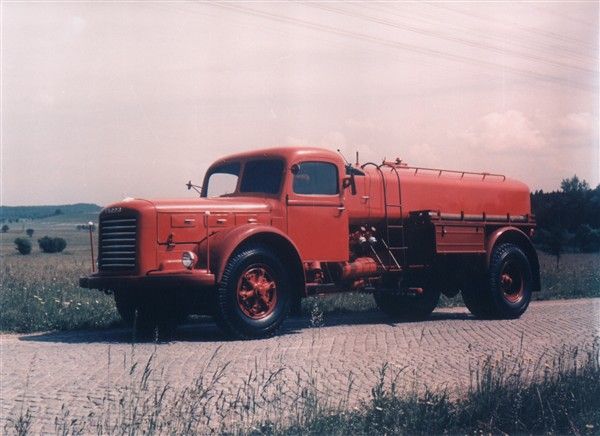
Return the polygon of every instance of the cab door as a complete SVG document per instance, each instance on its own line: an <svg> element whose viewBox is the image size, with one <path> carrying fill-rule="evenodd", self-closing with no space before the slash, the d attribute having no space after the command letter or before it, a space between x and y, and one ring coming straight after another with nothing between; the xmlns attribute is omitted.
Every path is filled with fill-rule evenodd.
<svg viewBox="0 0 600 436"><path fill-rule="evenodd" d="M301 161L291 165L291 176L287 185L287 217L288 235L298 248L303 261L347 261L349 254L348 239L349 223L348 214L344 205L344 196L338 167L335 163L323 161Z"/></svg>

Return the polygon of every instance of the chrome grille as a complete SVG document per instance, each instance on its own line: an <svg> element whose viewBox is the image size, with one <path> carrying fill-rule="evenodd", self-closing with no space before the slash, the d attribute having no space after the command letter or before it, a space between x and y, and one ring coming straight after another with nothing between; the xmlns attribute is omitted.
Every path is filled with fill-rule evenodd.
<svg viewBox="0 0 600 436"><path fill-rule="evenodd" d="M137 219L126 217L104 217L100 219L99 263L99 270L129 270L136 268L137 230Z"/></svg>

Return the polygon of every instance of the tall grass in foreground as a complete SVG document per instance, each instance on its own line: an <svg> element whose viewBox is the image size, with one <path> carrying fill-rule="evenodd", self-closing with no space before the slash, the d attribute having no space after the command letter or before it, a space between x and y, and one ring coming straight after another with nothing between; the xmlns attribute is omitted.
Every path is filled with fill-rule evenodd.
<svg viewBox="0 0 600 436"><path fill-rule="evenodd" d="M531 382L525 377L523 372L509 372L507 365L497 365L488 358L476 374L475 381L465 397L451 402L447 392L427 390L420 394L399 395L394 384L387 388L383 381L386 368L382 369L381 381L372 389L372 397L360 410L323 414L305 423L297 423L283 427L274 423L264 423L254 434L279 434L283 435L316 434L344 435L351 434L557 434L600 434L600 371L597 352L588 354L586 361L580 367L576 364L568 369L558 362L558 372L546 371L541 379Z"/></svg>
<svg viewBox="0 0 600 436"><path fill-rule="evenodd" d="M349 379L346 392L336 399L318 390L318 380L282 377L285 368L262 370L256 367L238 390L226 392L221 388L226 366L209 370L210 360L198 379L183 389L175 389L156 381L152 356L142 368L132 365L129 385L110 393L85 416L74 416L65 407L55 421L55 433L66 435L85 434L127 435L144 434L204 434L213 432L244 435L359 434L600 434L600 370L599 349L597 340L591 348L564 351L548 363L526 364L524 356L501 360L487 359L471 371L471 384L465 393L430 389L420 382L406 376L401 370L393 374L385 364L380 367L378 380L372 388L370 397L355 404L349 402L353 387ZM25 435L34 427L36 419L26 410L8 424L4 431Z"/></svg>

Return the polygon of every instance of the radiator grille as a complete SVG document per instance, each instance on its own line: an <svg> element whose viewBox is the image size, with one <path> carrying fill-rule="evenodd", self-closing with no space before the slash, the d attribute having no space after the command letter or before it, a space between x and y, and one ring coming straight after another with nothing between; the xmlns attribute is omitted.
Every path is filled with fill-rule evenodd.
<svg viewBox="0 0 600 436"><path fill-rule="evenodd" d="M113 217L105 217L100 219L99 270L114 270L121 271L134 269L136 267L137 237L137 218Z"/></svg>

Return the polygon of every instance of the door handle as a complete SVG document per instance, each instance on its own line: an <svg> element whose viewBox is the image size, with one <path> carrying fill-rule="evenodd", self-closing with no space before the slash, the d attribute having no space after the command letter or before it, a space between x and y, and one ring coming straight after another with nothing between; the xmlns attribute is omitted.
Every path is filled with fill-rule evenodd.
<svg viewBox="0 0 600 436"><path fill-rule="evenodd" d="M337 207L338 211L342 212L346 209L345 206L339 206Z"/></svg>

